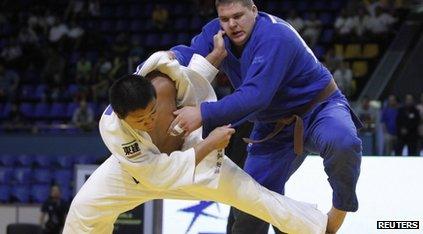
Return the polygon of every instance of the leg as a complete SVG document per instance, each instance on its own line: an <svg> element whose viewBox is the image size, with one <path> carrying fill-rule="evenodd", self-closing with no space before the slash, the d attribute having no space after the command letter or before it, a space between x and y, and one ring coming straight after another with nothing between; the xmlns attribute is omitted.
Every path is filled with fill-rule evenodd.
<svg viewBox="0 0 423 234"><path fill-rule="evenodd" d="M402 156L402 153L405 143L404 144L404 139L402 137L398 137L397 144L395 146L395 155L398 156Z"/></svg>
<svg viewBox="0 0 423 234"><path fill-rule="evenodd" d="M65 224L63 231L64 234L69 233L112 233L113 229L113 225L119 214L132 209L146 201L149 200L147 194L140 191L138 185L133 180L131 176L120 168L119 164L115 158L111 156L93 173L80 190L72 202Z"/></svg>
<svg viewBox="0 0 423 234"><path fill-rule="evenodd" d="M233 211L234 213L234 208L232 207L231 206L227 221L226 232L227 234L231 234L232 232L232 226L234 222L234 216Z"/></svg>
<svg viewBox="0 0 423 234"><path fill-rule="evenodd" d="M226 151L228 156L237 166L242 168L245 162L247 153L246 151L247 145L241 138L250 134L252 128L252 124L248 122L243 124L238 128L237 128L235 133L232 137L230 143L226 149ZM231 207L227 222L227 229L226 233L231 234L232 232L232 227L235 221L234 218L234 213L236 209L232 207Z"/></svg>
<svg viewBox="0 0 423 234"><path fill-rule="evenodd" d="M408 140L407 144L408 150L408 156L419 156L417 148L417 139L410 139L412 140ZM418 136L414 137L417 138L417 137Z"/></svg>
<svg viewBox="0 0 423 234"><path fill-rule="evenodd" d="M391 148L392 139L390 134L385 132L383 135L384 137L384 143L383 141L384 146L384 150L383 154L386 156L390 156L391 155L392 147Z"/></svg>
<svg viewBox="0 0 423 234"><path fill-rule="evenodd" d="M389 156L393 155L392 154L392 151L396 152L395 151L395 147L397 143L397 137L394 135L390 135L389 148Z"/></svg>
<svg viewBox="0 0 423 234"><path fill-rule="evenodd" d="M287 150L283 150L266 155L255 155L250 152L245 163L244 170L256 180L260 184L266 188L276 192L280 194L284 194L284 185L287 179L283 179L288 177L288 170L294 157L291 152L288 156L288 148ZM234 218L235 218L232 230L233 234L249 233L260 234L264 234L268 232L269 224L247 213L234 209Z"/></svg>
<svg viewBox="0 0 423 234"><path fill-rule="evenodd" d="M276 226L280 230L289 233L324 233L326 229L327 216L318 210L311 204L296 201L269 190L259 184L228 158L224 157L221 170L220 180L217 189L212 189L201 187L192 187L186 191L198 199L206 199L224 203L232 206L242 211L250 214ZM255 233L250 229L245 233ZM232 229L233 233L241 233L239 232L233 232L237 230Z"/></svg>
<svg viewBox="0 0 423 234"><path fill-rule="evenodd" d="M339 102L329 102L312 117L309 121L307 131L306 148L313 152L319 152L324 161L325 172L329 176L328 180L333 190L333 207L329 213L327 233L335 233L341 226L347 211L355 211L359 208L355 190L360 171L361 155L361 142L357 135L357 131L351 118L350 110L346 105Z"/></svg>

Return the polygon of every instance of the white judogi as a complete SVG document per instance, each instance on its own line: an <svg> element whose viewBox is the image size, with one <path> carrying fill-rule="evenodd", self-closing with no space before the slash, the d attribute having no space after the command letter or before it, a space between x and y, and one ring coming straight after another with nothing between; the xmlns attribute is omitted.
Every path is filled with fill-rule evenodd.
<svg viewBox="0 0 423 234"><path fill-rule="evenodd" d="M327 220L327 216L310 204L296 201L271 191L260 185L227 157L214 151L195 167L195 153L193 147L201 140L201 129L195 131L186 138L181 151L175 151L169 155L161 153L157 147L153 144L148 133L132 129L122 120L120 120L109 106L103 114L99 125L102 138L112 154L90 177L79 191L72 203L66 221L63 233L112 233L113 225L118 215L152 199L183 199L210 200L230 205L272 224L282 231L292 234L297 233L325 233ZM137 70L137 74L145 75L152 70L156 69L170 76L175 82L177 90L177 105L195 105L203 101L214 101L216 97L209 82L215 77L217 70L202 57L198 55L193 56L189 66L185 67L179 65L176 60L170 60L165 52L159 52L152 55L144 64L142 68ZM134 178L140 183L135 183Z"/></svg>

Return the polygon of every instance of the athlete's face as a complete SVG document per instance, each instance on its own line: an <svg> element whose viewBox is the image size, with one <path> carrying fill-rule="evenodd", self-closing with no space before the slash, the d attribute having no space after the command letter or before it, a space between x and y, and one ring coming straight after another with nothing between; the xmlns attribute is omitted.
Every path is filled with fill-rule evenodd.
<svg viewBox="0 0 423 234"><path fill-rule="evenodd" d="M54 198L60 198L61 194L60 189L58 186L53 186L51 189L50 196Z"/></svg>
<svg viewBox="0 0 423 234"><path fill-rule="evenodd" d="M254 4L250 7L242 5L242 3L238 2L232 2L234 3L220 4L217 8L217 10L221 26L226 33L226 34L235 45L241 47L246 43L250 36L254 26L256 17L258 12L257 8Z"/></svg>
<svg viewBox="0 0 423 234"><path fill-rule="evenodd" d="M155 127L155 123L157 115L156 108L157 110L157 104L156 99L152 100L145 109L139 109L128 113L128 114L124 119L125 122L132 128L137 130L146 131L150 131Z"/></svg>

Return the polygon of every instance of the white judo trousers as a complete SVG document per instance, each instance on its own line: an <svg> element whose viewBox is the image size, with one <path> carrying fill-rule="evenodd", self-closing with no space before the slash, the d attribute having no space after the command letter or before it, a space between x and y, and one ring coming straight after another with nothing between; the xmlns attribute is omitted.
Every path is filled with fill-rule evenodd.
<svg viewBox="0 0 423 234"><path fill-rule="evenodd" d="M327 215L316 209L314 205L294 200L271 191L262 186L224 155L219 155L216 150L210 154L195 167L195 153L192 147L201 140L201 129L196 130L186 138L181 151L176 151L169 155L161 153L153 143L147 133L134 130L129 127L110 110L106 110L100 121L100 132L105 143L112 154L90 177L80 190L72 202L66 221L63 233L67 234L92 233L112 233L114 223L119 215L147 201L158 199L210 200L230 205L259 218L273 225L282 231L292 234L309 234L325 233L327 221ZM144 75L152 70L157 69L171 77L175 82L177 90L177 105L195 105L202 101L215 99L215 95L209 83L217 73L205 59L198 55L194 55L188 68L179 66L176 61L170 61L165 52L158 52L151 56L137 74ZM121 146L135 145L139 151L132 151L128 156L124 151Z"/></svg>
<svg viewBox="0 0 423 234"><path fill-rule="evenodd" d="M273 225L283 232L294 234L309 234L325 233L327 220L327 216L310 204L297 201L271 191L260 185L226 156L223 159L219 184L216 189L199 186L185 186L175 190L155 190L145 186L141 182L136 184L131 175L124 170L115 157L111 156L93 173L80 190L73 201L68 215L63 233L112 233L114 223L120 214L132 209L141 204L150 200L159 199L211 200L229 205L259 218Z"/></svg>

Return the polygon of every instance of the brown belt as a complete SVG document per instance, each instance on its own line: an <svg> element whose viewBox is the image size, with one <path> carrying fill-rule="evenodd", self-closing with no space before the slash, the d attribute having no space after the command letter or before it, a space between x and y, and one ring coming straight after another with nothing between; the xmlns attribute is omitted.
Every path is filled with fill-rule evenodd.
<svg viewBox="0 0 423 234"><path fill-rule="evenodd" d="M328 85L323 90L319 92L315 98L308 103L298 108L293 110L288 116L277 120L274 130L262 139L258 140L254 140L247 138L242 139L247 143L260 143L268 140L272 138L276 135L286 126L291 124L295 121L294 132L294 151L296 155L302 155L303 151L303 121L301 117L305 115L309 111L313 108L319 103L325 100L333 93L338 89L336 84L332 78Z"/></svg>

